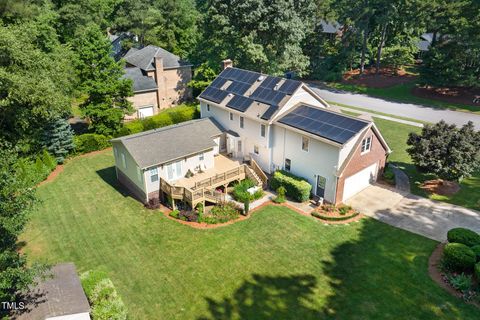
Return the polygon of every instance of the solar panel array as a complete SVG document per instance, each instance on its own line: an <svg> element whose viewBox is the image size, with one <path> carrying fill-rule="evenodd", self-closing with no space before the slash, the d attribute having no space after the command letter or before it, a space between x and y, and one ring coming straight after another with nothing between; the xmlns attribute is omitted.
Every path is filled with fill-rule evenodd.
<svg viewBox="0 0 480 320"><path fill-rule="evenodd" d="M280 119L279 122L307 132L341 144L345 143L368 125L368 123L363 121L327 111L306 106L300 106Z"/></svg>
<svg viewBox="0 0 480 320"><path fill-rule="evenodd" d="M262 116L262 119L269 120L278 109L278 106L285 96L293 94L298 87L302 85L300 81L286 79L278 89L277 86L283 79L279 77L267 76L263 76L259 73L235 68L226 68L211 84L200 96L201 97L217 103L221 103L229 93L235 95L227 104L228 107L244 112L249 108L253 101L261 102L270 106ZM249 96L245 95L255 82L261 79L262 76L264 78L256 90Z"/></svg>

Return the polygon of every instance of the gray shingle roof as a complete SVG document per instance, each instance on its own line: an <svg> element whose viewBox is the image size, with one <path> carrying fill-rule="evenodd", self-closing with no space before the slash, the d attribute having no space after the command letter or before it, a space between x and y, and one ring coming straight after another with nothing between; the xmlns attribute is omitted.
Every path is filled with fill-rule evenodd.
<svg viewBox="0 0 480 320"><path fill-rule="evenodd" d="M218 122L211 118L202 118L204 119L193 120L162 128L148 131L128 136L113 139L112 142L119 142L123 144L140 168L146 168L166 163L190 155L210 149L216 146L212 138L221 134L224 130Z"/></svg>
<svg viewBox="0 0 480 320"><path fill-rule="evenodd" d="M134 92L139 92L146 91L155 90L157 89L157 85L155 81L152 77L147 76L143 74L141 69L137 67L132 67L130 68L125 68L125 73L124 78L131 79L133 82L133 88Z"/></svg>
<svg viewBox="0 0 480 320"><path fill-rule="evenodd" d="M154 57L161 57L163 60L163 65L165 69L176 68L184 66L190 66L191 64L183 60L179 57L169 52L162 48L153 45L149 45L139 50L134 50L130 49L127 53L124 58L128 63L146 71L154 70Z"/></svg>
<svg viewBox="0 0 480 320"><path fill-rule="evenodd" d="M82 287L73 262L55 265L51 270L54 277L40 282L38 286L31 290L28 295L28 300L25 312L16 314L15 319L21 320L36 319L44 319L52 317L71 315L81 313L86 313L90 312L90 307Z"/></svg>

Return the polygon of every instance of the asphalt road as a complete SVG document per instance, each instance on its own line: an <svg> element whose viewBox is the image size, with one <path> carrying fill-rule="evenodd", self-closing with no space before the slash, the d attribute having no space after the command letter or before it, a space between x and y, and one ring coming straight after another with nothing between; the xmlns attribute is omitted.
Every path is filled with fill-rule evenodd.
<svg viewBox="0 0 480 320"><path fill-rule="evenodd" d="M461 112L449 110L437 109L420 105L405 103L392 102L377 98L373 98L365 95L352 93L344 91L328 88L321 88L310 84L312 89L318 93L324 100L367 109L374 111L400 116L433 123L444 120L448 123L454 124L461 126L469 121L473 122L477 130L480 130L480 115L465 112Z"/></svg>

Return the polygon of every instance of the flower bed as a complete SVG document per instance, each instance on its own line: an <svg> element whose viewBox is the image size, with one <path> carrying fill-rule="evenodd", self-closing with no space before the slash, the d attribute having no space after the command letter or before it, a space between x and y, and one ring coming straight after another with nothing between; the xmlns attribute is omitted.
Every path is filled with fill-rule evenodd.
<svg viewBox="0 0 480 320"><path fill-rule="evenodd" d="M249 189L256 186L255 185L254 181L248 178L236 184L235 185L232 194L232 196L236 201L244 203L247 199L247 198L251 201L257 200L263 197L264 193L262 189L260 188L252 194L248 193L248 189Z"/></svg>
<svg viewBox="0 0 480 320"><path fill-rule="evenodd" d="M340 206L337 206L329 204L323 204L320 208L316 210L311 213L314 217L327 221L343 221L351 219L358 216L360 213L349 206L344 205Z"/></svg>
<svg viewBox="0 0 480 320"><path fill-rule="evenodd" d="M231 202L223 202L225 203L220 203L213 207L208 213L204 212L203 205L199 204L195 210L183 210L181 211L177 210L173 210L169 215L174 218L180 220L188 222L204 223L209 224L215 224L224 223L239 218L242 211L235 203Z"/></svg>

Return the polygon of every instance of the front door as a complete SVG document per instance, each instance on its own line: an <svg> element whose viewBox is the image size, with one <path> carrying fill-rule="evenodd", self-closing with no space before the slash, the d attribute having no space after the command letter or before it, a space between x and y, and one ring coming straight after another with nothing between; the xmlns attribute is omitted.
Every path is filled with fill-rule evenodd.
<svg viewBox="0 0 480 320"><path fill-rule="evenodd" d="M317 178L316 191L316 195L323 198L325 194L326 178L318 175Z"/></svg>

